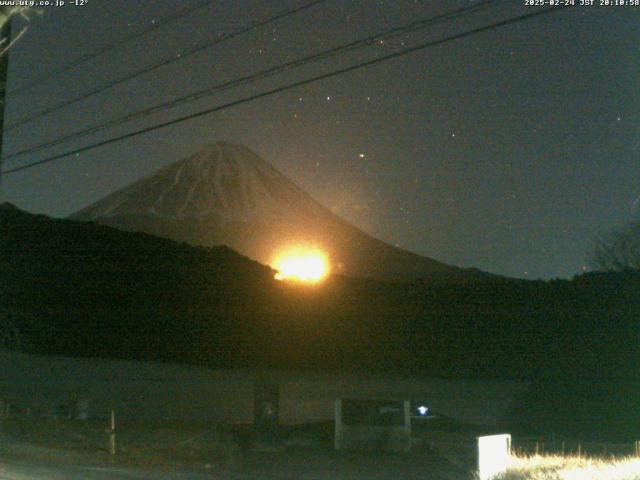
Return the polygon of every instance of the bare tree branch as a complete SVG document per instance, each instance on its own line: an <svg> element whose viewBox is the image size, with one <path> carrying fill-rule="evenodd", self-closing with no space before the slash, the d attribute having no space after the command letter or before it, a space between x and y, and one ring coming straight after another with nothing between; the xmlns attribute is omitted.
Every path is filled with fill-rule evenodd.
<svg viewBox="0 0 640 480"><path fill-rule="evenodd" d="M623 228L615 230L605 235L599 237L596 241L592 256L592 262L597 270L610 271L621 271L640 270L640 222L634 222Z"/></svg>

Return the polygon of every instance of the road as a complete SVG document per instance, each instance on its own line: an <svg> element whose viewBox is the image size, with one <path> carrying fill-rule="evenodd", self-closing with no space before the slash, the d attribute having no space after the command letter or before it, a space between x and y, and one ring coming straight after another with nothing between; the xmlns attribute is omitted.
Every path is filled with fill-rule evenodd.
<svg viewBox="0 0 640 480"><path fill-rule="evenodd" d="M244 478L239 476L220 475L213 473L200 473L184 471L171 472L161 471L151 471L106 467L99 467L75 465L35 464L17 463L0 463L0 480L134 480L205 480L225 479L234 480Z"/></svg>
<svg viewBox="0 0 640 480"><path fill-rule="evenodd" d="M233 469L205 468L189 470L153 469L89 465L80 464L60 456L53 460L35 455L14 457L6 451L0 452L0 480L190 480L332 480L469 480L468 469L455 466L439 457L424 451L406 455L402 455L379 452L338 452L326 449L289 449L285 451L256 451L246 454L241 467Z"/></svg>
<svg viewBox="0 0 640 480"><path fill-rule="evenodd" d="M266 465L264 469L256 468L234 472L200 472L178 471L143 470L106 467L98 467L74 465L60 465L46 464L32 465L24 463L0 463L0 480L201 480L292 480L296 479L315 480L386 480L407 479L456 480L470 477L437 469L413 469L409 466L387 465L383 467L377 462L367 465L357 464L345 465L327 464L323 465L313 462L305 467L298 465L293 467L280 464L283 469L274 469L274 465Z"/></svg>

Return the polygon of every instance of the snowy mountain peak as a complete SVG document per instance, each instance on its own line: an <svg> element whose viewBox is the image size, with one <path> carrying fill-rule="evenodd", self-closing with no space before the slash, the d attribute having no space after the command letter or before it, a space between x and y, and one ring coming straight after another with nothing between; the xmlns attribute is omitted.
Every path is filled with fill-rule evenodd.
<svg viewBox="0 0 640 480"><path fill-rule="evenodd" d="M321 207L283 175L252 151L244 146L223 142L219 142L204 147L191 156L162 168L150 176L144 178L129 186L114 193L74 215L75 218L92 219L132 214L177 219L209 217L213 216L222 221L247 221L257 218L264 220L283 217L292 209L309 209L316 212Z"/></svg>

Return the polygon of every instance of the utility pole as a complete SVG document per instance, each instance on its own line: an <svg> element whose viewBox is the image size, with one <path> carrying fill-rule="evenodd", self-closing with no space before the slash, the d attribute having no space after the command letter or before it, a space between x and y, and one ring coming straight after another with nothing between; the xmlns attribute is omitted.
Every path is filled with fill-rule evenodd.
<svg viewBox="0 0 640 480"><path fill-rule="evenodd" d="M0 51L4 52L0 57L0 174L2 171L2 158L4 151L3 145L4 129L4 122L6 102L7 82L8 71L9 49L11 38L11 31L12 7L4 6L0 8L0 20L2 24L0 28ZM2 198L2 178L0 175L0 201Z"/></svg>

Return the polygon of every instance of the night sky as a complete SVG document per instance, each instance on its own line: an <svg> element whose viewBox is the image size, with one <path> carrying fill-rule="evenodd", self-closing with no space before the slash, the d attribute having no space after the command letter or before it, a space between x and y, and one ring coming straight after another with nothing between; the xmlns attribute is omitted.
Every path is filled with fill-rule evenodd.
<svg viewBox="0 0 640 480"><path fill-rule="evenodd" d="M626 6L576 7L453 41L355 71L3 177L2 197L31 212L63 217L162 166L194 153L200 146L222 140L247 145L331 210L369 233L388 242L450 264L524 278L570 277L586 268L595 236L640 215L640 8ZM6 133L5 155L200 89L472 3L467 1L329 1L206 50ZM306 2L302 1L226 0L212 5L25 92L7 95L7 124L142 67L158 62L204 40ZM10 52L9 91L144 27L193 2L173 0L89 0L86 6L45 7L30 23L30 28ZM87 138L5 162L6 169L139 128L409 47L536 10L516 0L502 3L486 11L380 43L376 45L140 119ZM26 22L17 19L14 31Z"/></svg>

